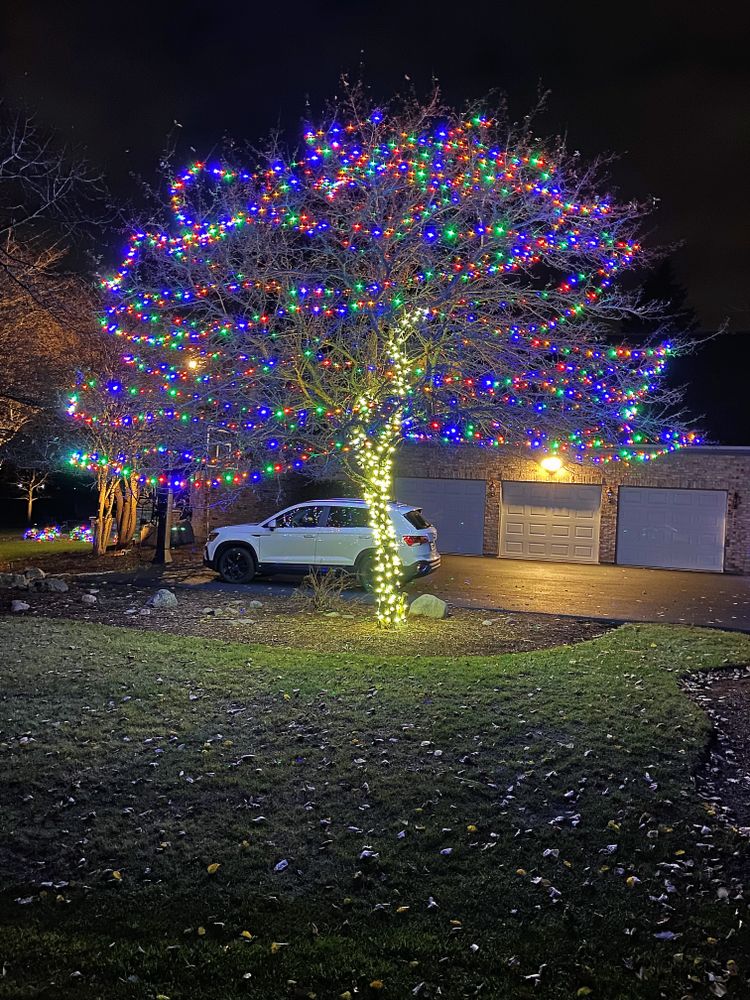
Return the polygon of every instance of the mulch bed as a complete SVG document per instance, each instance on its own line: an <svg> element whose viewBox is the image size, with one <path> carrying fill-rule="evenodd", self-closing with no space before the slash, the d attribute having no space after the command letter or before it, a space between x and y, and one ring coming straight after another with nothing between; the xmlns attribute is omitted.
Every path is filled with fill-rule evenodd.
<svg viewBox="0 0 750 1000"><path fill-rule="evenodd" d="M449 617L440 621L410 618L405 628L390 632L377 628L372 607L355 600L341 601L335 614L315 612L298 594L270 596L252 591L242 595L188 586L174 586L179 606L142 615L147 598L159 588L174 585L154 578L146 584L97 582L89 584L69 579L70 591L64 594L4 590L2 599L7 611L11 599L22 599L31 605L25 615L67 618L131 628L289 648L308 648L323 652L352 652L391 655L405 654L432 655L493 654L540 649L591 639L609 630L605 623L572 618L451 608ZM97 603L90 607L81 602L82 594L93 592ZM260 599L262 608L250 608L252 600Z"/></svg>
<svg viewBox="0 0 750 1000"><path fill-rule="evenodd" d="M714 729L714 735L705 766L697 777L699 789L730 822L744 828L750 834L750 666L699 675L685 682L684 687L711 719Z"/></svg>

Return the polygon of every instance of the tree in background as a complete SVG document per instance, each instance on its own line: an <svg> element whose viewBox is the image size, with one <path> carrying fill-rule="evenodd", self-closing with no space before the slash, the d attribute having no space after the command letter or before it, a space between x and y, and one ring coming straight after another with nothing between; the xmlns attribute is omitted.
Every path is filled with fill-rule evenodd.
<svg viewBox="0 0 750 1000"><path fill-rule="evenodd" d="M26 505L26 517L28 524L32 523L34 506L47 486L51 476L63 466L69 452L70 424L59 413L40 410L14 435L3 451L5 461L14 469L16 486Z"/></svg>
<svg viewBox="0 0 750 1000"><path fill-rule="evenodd" d="M100 556L106 552L115 528L117 535L117 548L124 548L131 544L137 527L137 508L146 480L143 470L156 465L165 452L156 445L151 420L133 420L130 400L126 398L121 374L117 371L105 371L81 377L74 393L70 396L68 412L74 423L71 434L77 445L68 458L68 465L93 475L97 497L97 512L95 520L94 541L95 553Z"/></svg>
<svg viewBox="0 0 750 1000"><path fill-rule="evenodd" d="M475 108L462 114L441 107L437 95L425 106L408 100L383 111L371 108L360 90L352 90L322 125L306 127L302 151L290 158L275 148L253 170L226 163L193 165L171 185L171 215L162 231L148 227L134 234L126 261L108 285L108 329L123 344L123 396L132 399L131 420L154 428L161 473L192 462L198 486L222 479L199 471L207 427L223 428L235 437L229 480L256 483L266 476L340 463L368 502L375 539L374 584L381 623L400 623L404 616L397 540L388 512L395 450L404 440L489 448L516 446L529 454L565 455L571 462L643 461L691 442L693 436L666 424L677 399L660 381L675 346L657 336L632 348L613 339L618 324L639 314L638 295L620 282L621 275L648 259L638 240L644 206L620 203L602 191L599 165L585 166L559 142L541 143L527 125L511 126Z"/></svg>
<svg viewBox="0 0 750 1000"><path fill-rule="evenodd" d="M104 349L95 320L95 303L85 280L68 273L70 248L100 212L97 204L103 194L100 181L79 157L57 146L53 137L39 132L30 116L12 113L0 104L0 458L13 437L35 414L57 410L62 392L70 386L77 365L90 364Z"/></svg>

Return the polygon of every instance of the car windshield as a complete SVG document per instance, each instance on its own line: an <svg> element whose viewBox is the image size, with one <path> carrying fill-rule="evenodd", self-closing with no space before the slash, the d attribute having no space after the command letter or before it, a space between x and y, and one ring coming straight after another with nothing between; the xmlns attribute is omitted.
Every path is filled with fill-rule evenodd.
<svg viewBox="0 0 750 1000"><path fill-rule="evenodd" d="M419 530L431 527L430 522L426 520L419 509L414 509L405 513L405 518L415 529Z"/></svg>

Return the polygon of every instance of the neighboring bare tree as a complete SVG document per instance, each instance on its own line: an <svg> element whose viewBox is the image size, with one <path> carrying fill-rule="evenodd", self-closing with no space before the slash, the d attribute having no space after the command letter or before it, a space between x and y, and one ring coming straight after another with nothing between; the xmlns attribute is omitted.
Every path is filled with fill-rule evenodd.
<svg viewBox="0 0 750 1000"><path fill-rule="evenodd" d="M664 426L678 399L660 384L664 366L675 348L656 337L632 349L613 340L618 323L649 311L619 280L620 274L647 259L638 240L645 205L619 203L601 191L601 164L585 166L558 141L543 145L526 124L514 127L474 109L462 114L441 107L437 94L425 106L409 100L385 111L373 111L360 90L353 90L321 127L306 128L303 151L290 159L274 148L254 171L225 164L195 164L174 182L171 193L172 217L165 231L138 231L120 273L110 282L109 328L127 343L123 381L159 430L161 469L196 458L207 424L229 430L236 440L232 464L251 480L279 472L342 464L368 502L376 546L373 569L379 621L390 624L404 620L398 543L388 511L395 449L403 439L493 447L514 445L532 453L566 454L571 461L630 460L689 444L692 436Z"/></svg>
<svg viewBox="0 0 750 1000"><path fill-rule="evenodd" d="M94 478L97 495L97 508L95 538L95 553L102 556L108 547L114 525L117 529L117 548L125 548L131 544L137 527L137 506L145 485L142 471L146 463L153 462L154 438L151 420L133 420L123 389L121 375L109 371L82 378L71 398L68 412L75 422L70 432L76 443L76 447L69 460L70 465L89 472Z"/></svg>
<svg viewBox="0 0 750 1000"><path fill-rule="evenodd" d="M53 137L41 133L28 115L14 114L0 105L0 462L3 448L37 412L56 409L59 394L71 384L76 365L90 364L101 340L94 319L95 303L84 281L63 272L68 262L68 249L100 211L101 184L81 159L56 146Z"/></svg>
<svg viewBox="0 0 750 1000"><path fill-rule="evenodd" d="M22 497L26 503L26 519L28 524L31 525L33 520L33 510L34 504L39 497L40 492L44 490L49 479L50 473L37 470L19 470L18 485Z"/></svg>
<svg viewBox="0 0 750 1000"><path fill-rule="evenodd" d="M31 524L34 504L47 485L50 477L65 466L71 446L71 426L61 412L49 412L40 409L9 442L4 450L4 457L9 466L14 468L16 475L16 484L27 507L27 520Z"/></svg>

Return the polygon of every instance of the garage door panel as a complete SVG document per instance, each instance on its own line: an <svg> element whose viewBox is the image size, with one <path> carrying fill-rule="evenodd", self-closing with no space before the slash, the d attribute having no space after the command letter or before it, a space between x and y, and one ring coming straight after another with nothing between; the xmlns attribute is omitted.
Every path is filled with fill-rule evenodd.
<svg viewBox="0 0 750 1000"><path fill-rule="evenodd" d="M727 492L719 490L621 487L619 491L617 542L617 560L619 564L721 572L723 568L726 524Z"/></svg>
<svg viewBox="0 0 750 1000"><path fill-rule="evenodd" d="M422 508L425 516L438 530L438 549L443 553L455 553L471 555L481 555L483 550L486 480L440 479L402 477L395 480L395 496L398 501L412 504Z"/></svg>
<svg viewBox="0 0 750 1000"><path fill-rule="evenodd" d="M503 482L502 492L500 555L504 557L555 561L598 562L599 514L601 487L553 483Z"/></svg>

